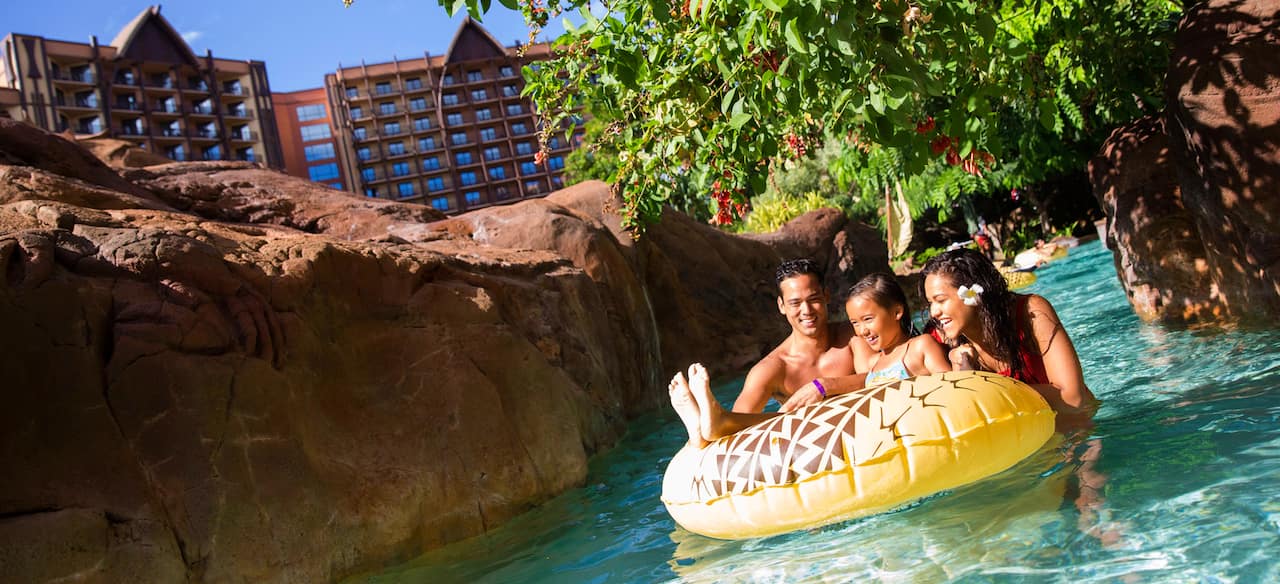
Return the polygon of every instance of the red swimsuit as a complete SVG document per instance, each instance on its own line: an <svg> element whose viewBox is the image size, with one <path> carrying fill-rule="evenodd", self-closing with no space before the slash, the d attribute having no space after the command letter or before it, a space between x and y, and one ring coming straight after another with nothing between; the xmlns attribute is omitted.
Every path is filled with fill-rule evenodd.
<svg viewBox="0 0 1280 584"><path fill-rule="evenodd" d="M1022 361L1022 369L1017 376L1013 375L1012 367L996 372L1001 375L1013 377L1028 384L1050 384L1042 355L1035 347L1034 337L1030 339L1023 320L1029 295L1016 295L1015 307L1016 319L1016 327L1018 331L1018 353L1016 357Z"/></svg>

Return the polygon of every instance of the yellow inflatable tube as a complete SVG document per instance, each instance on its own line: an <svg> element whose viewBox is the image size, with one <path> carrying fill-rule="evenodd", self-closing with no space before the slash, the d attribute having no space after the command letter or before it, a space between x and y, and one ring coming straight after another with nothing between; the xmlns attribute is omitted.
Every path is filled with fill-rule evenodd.
<svg viewBox="0 0 1280 584"><path fill-rule="evenodd" d="M1010 290L1016 290L1027 287L1033 284L1037 281L1037 275L1032 272L1019 271L1009 268L1000 268L1000 272L1006 281Z"/></svg>
<svg viewBox="0 0 1280 584"><path fill-rule="evenodd" d="M675 521L691 532L724 540L768 536L887 511L933 493L963 485L1005 470L1039 449L1054 433L1054 412L1034 389L1016 380L986 372L963 371L896 381L828 399L748 428L699 450L686 445L671 461L664 477L662 500Z"/></svg>

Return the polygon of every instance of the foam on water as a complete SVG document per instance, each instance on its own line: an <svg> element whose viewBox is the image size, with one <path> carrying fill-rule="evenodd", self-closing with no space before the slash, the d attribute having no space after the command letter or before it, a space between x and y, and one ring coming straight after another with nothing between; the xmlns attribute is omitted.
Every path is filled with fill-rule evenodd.
<svg viewBox="0 0 1280 584"><path fill-rule="evenodd" d="M1113 269L1111 254L1096 242L1072 250L1070 257L1044 266L1030 291L1047 296L1057 308L1081 356L1088 385L1105 402L1087 436L1053 440L1044 450L1004 473L895 512L817 529L757 540L719 541L687 533L674 524L658 499L665 465L684 440L682 426L671 411L658 412L634 422L619 447L593 461L587 484L487 534L426 555L377 575L354 578L352 582L843 582L862 580L894 582L1082 581L1221 582L1280 582L1280 461L1280 331L1189 331L1144 325L1132 314ZM716 395L728 406L741 384L741 378L719 385Z"/></svg>

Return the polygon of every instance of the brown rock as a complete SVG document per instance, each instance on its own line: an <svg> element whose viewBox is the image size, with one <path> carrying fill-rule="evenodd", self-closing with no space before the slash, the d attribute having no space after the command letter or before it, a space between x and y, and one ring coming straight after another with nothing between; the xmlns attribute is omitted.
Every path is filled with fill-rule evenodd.
<svg viewBox="0 0 1280 584"><path fill-rule="evenodd" d="M486 531L584 480L589 456L615 443L629 416L664 402L664 381L671 370L698 359L721 371L740 370L785 336L786 324L776 313L772 273L781 254L767 243L728 235L674 213L639 241L620 230L604 184L590 183L548 197L431 224L439 215L426 207L365 200L239 163L186 163L127 170L113 179L91 163L66 166L42 158L38 147L18 165L0 163L0 192L27 192L0 201L0 367L7 375L0 392L0 466L18 471L0 485L0 581L64 579L112 581L329 581ZM785 237L788 253L840 257L823 236ZM822 227L834 237L849 227ZM884 253L855 248L860 257Z"/></svg>
<svg viewBox="0 0 1280 584"><path fill-rule="evenodd" d="M1107 247L1113 251L1117 273L1137 314L1145 321L1176 322L1214 321L1226 315L1225 301L1215 291L1200 233L1191 214L1183 205L1162 118L1148 117L1114 131L1104 144L1101 154L1090 162L1089 169L1100 205L1109 218Z"/></svg>

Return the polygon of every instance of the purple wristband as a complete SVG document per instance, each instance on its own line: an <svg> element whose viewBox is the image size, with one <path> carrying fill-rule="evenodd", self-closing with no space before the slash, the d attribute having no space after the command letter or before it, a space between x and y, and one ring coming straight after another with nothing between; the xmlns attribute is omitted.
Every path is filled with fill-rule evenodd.
<svg viewBox="0 0 1280 584"><path fill-rule="evenodd" d="M819 392L823 398L827 397L827 393L823 385L817 377L812 382Z"/></svg>

